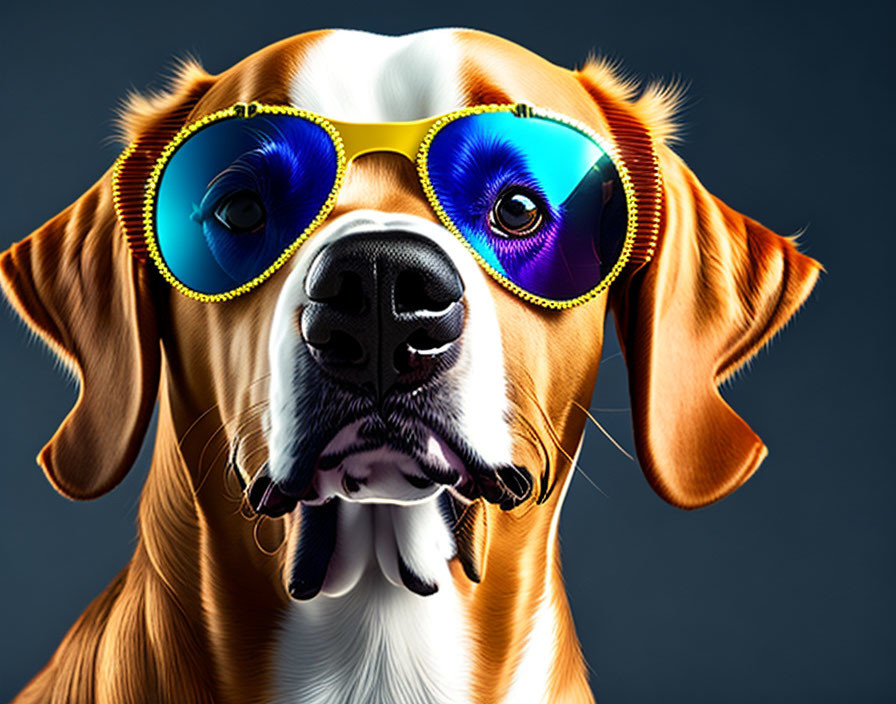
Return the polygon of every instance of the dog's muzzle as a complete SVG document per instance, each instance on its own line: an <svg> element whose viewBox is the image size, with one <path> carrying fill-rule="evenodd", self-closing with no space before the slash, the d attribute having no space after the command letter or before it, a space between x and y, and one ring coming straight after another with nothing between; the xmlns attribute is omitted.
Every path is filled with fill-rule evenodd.
<svg viewBox="0 0 896 704"><path fill-rule="evenodd" d="M331 378L340 383L372 395L378 400L391 391L411 391L444 372L456 359L456 343L461 336L464 324L463 283L453 263L437 245L417 235L406 233L356 234L343 238L323 249L312 263L305 284L310 302L300 314L301 334L314 359Z"/></svg>
<svg viewBox="0 0 896 704"><path fill-rule="evenodd" d="M450 580L445 560L471 551L457 550L453 531L467 504L480 498L509 511L532 495L532 478L524 468L515 466L509 453L497 453L470 426L470 377L494 347L485 348L481 321L489 301L476 278L462 268L469 263L448 233L416 231L412 227L357 227L340 232L338 223L299 261L280 293L271 339L272 380L268 462L256 472L246 494L255 512L272 517L289 515L287 590L297 600L344 593L373 560L388 580L421 595L434 594L440 581ZM500 386L485 389L479 380L476 391L503 392ZM504 417L496 414L493 421L498 432ZM479 424L491 418L478 413ZM468 575L479 571L464 564Z"/></svg>

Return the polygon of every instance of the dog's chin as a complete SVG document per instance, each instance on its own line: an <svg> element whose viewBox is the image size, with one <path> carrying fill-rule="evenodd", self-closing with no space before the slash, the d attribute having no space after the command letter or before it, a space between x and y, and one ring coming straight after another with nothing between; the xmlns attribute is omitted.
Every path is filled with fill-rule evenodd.
<svg viewBox="0 0 896 704"><path fill-rule="evenodd" d="M419 423L413 430L414 443L400 442L407 434L370 432L369 418L349 423L336 432L318 456L312 476L301 497L287 495L261 470L249 489L249 501L259 513L284 517L287 533L284 581L291 598L304 601L318 597L339 597L352 590L366 571L375 571L394 585L422 596L433 595L450 575L447 562L455 555L453 529L468 500L456 488L472 484L464 462L441 435Z"/></svg>
<svg viewBox="0 0 896 704"><path fill-rule="evenodd" d="M453 533L461 497L447 493L468 479L463 462L438 435L427 429L423 451L412 452L359 436L360 420L341 429L320 455L308 493L287 516L288 534L285 585L292 598L303 601L317 597L339 597L352 590L366 571L374 570L396 587L423 596L433 595L450 575L446 563L456 554Z"/></svg>
<svg viewBox="0 0 896 704"><path fill-rule="evenodd" d="M390 423L375 415L365 415L338 428L313 461L299 463L295 466L314 466L312 471L286 481L274 481L265 468L259 471L248 490L248 501L257 512L274 517L285 516L287 529L285 587L295 600L341 596L352 589L366 571L376 570L393 585L426 597L437 592L440 584L451 579L448 562L457 553L453 529L470 501L481 498L509 510L531 495L531 478L524 469L513 467L490 467L450 432L438 431L418 418Z"/></svg>
<svg viewBox="0 0 896 704"><path fill-rule="evenodd" d="M405 503L378 501L357 501L334 497L322 503L301 503L286 518L287 535L284 585L292 598L301 601L317 598L340 597L353 590L365 573L373 571L399 589L406 589L420 596L431 596L451 577L447 562L455 556L456 549L450 523L453 509L448 506L445 490L439 487L427 498Z"/></svg>

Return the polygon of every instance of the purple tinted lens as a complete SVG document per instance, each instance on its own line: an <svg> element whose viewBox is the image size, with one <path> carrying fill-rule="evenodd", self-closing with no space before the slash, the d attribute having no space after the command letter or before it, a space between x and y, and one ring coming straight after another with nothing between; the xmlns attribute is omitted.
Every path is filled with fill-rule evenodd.
<svg viewBox="0 0 896 704"><path fill-rule="evenodd" d="M542 116L519 117L510 111L470 115L453 121L441 129L431 143L427 163L430 180L440 205L464 238L493 270L527 292L555 302L569 302L592 291L606 279L622 254L628 223L626 199L620 176L611 158L595 140L572 126ZM520 233L504 226L522 203L535 206L538 226ZM522 193L526 199L513 198Z"/></svg>

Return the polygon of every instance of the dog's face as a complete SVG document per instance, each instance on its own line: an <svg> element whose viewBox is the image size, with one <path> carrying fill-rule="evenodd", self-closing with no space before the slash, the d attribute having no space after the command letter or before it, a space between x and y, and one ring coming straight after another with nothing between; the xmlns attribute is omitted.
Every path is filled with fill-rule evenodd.
<svg viewBox="0 0 896 704"><path fill-rule="evenodd" d="M228 423L225 431L256 511L293 518L302 512L305 533L321 546L334 531L338 537L361 532L359 512L346 503L391 504L397 546L379 546L377 557L387 577L425 593L439 583L440 546L451 538L432 526L461 513L468 502L481 498L507 511L528 499L542 502L565 477L581 433L600 355L606 296L562 312L527 303L495 281L429 207L413 163L395 153L372 153L351 162L332 215L270 280L230 302L209 304L172 292L165 349L177 383L198 411L218 405ZM419 120L490 100L543 105L588 124L599 125L596 104L573 75L511 45L495 45L505 53L500 63L488 62L489 39L443 32L402 40L346 33L295 43L295 70L271 75L247 93L228 84L242 82L241 71L215 82L215 95L201 98L192 114L208 114L240 100L279 101L337 120L363 122ZM324 585L295 566L294 596L345 592L352 565L336 551ZM481 62L476 94L464 85L465 75ZM347 54L366 56L364 71ZM478 577L481 564L466 564L468 572Z"/></svg>
<svg viewBox="0 0 896 704"><path fill-rule="evenodd" d="M553 525L581 437L601 354L604 316L612 305L628 365L639 459L651 484L666 500L683 507L701 506L734 491L755 469L765 453L761 442L722 400L715 388L773 335L809 294L818 266L781 238L714 199L663 142L670 134L671 100L660 90L649 90L639 99L604 66L571 73L499 38L472 32L447 30L396 38L348 32L315 32L269 47L216 77L187 69L170 95L132 103L124 123L134 139L178 115L178 126L241 102L295 106L341 122L411 122L474 105L524 103L568 116L614 144L619 113L651 135L664 182L660 247L652 262L625 270L609 290L567 310L552 310L527 301L495 280L432 210L412 162L395 152L373 152L350 162L332 212L288 261L259 286L227 302L203 303L169 288L147 263L135 263L115 222L108 176L75 205L2 257L3 287L19 311L79 372L83 390L77 406L40 458L56 486L69 495L88 499L116 485L133 459L156 398L160 368L176 429L187 434L206 413L217 419L213 447L224 446L256 512L286 517L288 540L284 585L294 598L343 593L358 581L365 554L372 553L388 580L424 595L449 576L445 561L457 552L468 578L480 580L489 559L478 513L491 515L494 529L538 533ZM199 491L205 470L186 444L183 453ZM461 513L471 526L455 546L452 531ZM199 435L202 450L213 438Z"/></svg>

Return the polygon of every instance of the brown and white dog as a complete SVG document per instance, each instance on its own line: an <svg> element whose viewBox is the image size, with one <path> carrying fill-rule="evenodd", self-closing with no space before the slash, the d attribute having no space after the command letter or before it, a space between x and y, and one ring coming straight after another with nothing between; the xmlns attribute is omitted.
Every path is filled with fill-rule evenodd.
<svg viewBox="0 0 896 704"><path fill-rule="evenodd" d="M241 101L298 106L337 120L360 122L411 121L478 104L523 102L572 116L613 142L612 112L640 125L652 136L664 180L664 207L659 251L648 265L625 271L608 292L578 307L556 312L530 305L495 283L433 215L409 161L394 154L373 153L352 163L333 212L305 245L261 287L226 303L205 304L181 295L133 257L116 221L108 172L78 201L0 257L3 290L19 314L78 376L79 401L37 459L52 483L65 496L88 500L114 488L132 465L158 400L159 416L153 461L140 503L137 546L132 561L76 622L52 658L15 701L23 703L252 702L528 703L593 701L563 587L557 547L558 518L581 440L600 358L605 310L612 307L628 368L637 452L648 482L665 500L684 508L700 507L730 494L755 471L766 453L762 442L722 399L716 387L749 359L796 311L815 283L820 266L779 236L713 198L671 149L673 94L655 86L640 93L600 62L569 72L501 38L471 31L438 30L395 38L348 31L314 32L273 44L215 77L189 63L166 95L130 99L122 124L130 140L177 114L185 123ZM302 504L277 521L253 514L245 497L268 487L299 436L322 419L294 413L299 398L326 398L331 425L355 400L311 374L298 374L295 361L308 354L296 318L307 301L304 276L321 251L396 231L411 233L450 260L462 281L465 319L456 362L426 396L452 436L484 467L520 467L466 507L443 486L414 476L415 459L385 438L381 447L342 452L342 483L331 488L341 508L321 525L302 525ZM315 589L303 593L294 572L318 541L332 545ZM343 426L327 447L337 455L355 437ZM395 420L380 410L386 428Z"/></svg>

